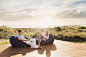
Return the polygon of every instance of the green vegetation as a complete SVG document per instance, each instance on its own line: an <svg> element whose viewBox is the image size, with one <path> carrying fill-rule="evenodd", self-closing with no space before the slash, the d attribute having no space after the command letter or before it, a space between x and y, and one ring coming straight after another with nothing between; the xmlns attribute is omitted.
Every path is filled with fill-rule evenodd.
<svg viewBox="0 0 86 57"><path fill-rule="evenodd" d="M86 40L86 27L84 26L80 26L76 25L78 26L64 26L60 27L61 29L62 30L58 32L56 36L55 34L55 38L61 40L69 41L76 42L85 42Z"/></svg>
<svg viewBox="0 0 86 57"><path fill-rule="evenodd" d="M10 44L9 39L0 39L0 45L5 44L9 44L9 42Z"/></svg>
<svg viewBox="0 0 86 57"><path fill-rule="evenodd" d="M36 38L40 35L39 34L45 30L49 30L49 32L55 36L55 39L67 41L76 42L85 42L86 40L86 26L83 26L76 25L72 26L61 26L53 28L12 28L5 26L1 26L0 29L0 40L3 39L8 39L13 35L18 35L18 32L16 32L20 29L23 30L23 35L27 37ZM8 41L0 41L0 45L3 44L7 44L10 42Z"/></svg>

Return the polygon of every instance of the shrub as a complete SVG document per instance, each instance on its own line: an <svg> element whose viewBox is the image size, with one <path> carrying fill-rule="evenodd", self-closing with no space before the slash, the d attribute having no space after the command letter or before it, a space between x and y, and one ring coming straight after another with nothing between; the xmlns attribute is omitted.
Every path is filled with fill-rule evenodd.
<svg viewBox="0 0 86 57"><path fill-rule="evenodd" d="M35 32L33 36L31 37L35 38L40 37L38 36L42 33L40 32Z"/></svg>
<svg viewBox="0 0 86 57"><path fill-rule="evenodd" d="M0 39L4 39L9 38L13 35L18 35L18 32L16 32L20 29L23 30L23 35L27 37L37 38L41 33L40 31L49 30L50 33L54 35L56 39L70 41L82 41L86 40L86 27L84 26L66 26L51 28L36 28L38 29L33 28L29 29L31 28L12 28L5 26L1 26L0 29Z"/></svg>
<svg viewBox="0 0 86 57"><path fill-rule="evenodd" d="M86 27L82 26L81 26L77 29L86 29Z"/></svg>
<svg viewBox="0 0 86 57"><path fill-rule="evenodd" d="M59 27L55 27L56 32L57 31L61 31L61 28Z"/></svg>

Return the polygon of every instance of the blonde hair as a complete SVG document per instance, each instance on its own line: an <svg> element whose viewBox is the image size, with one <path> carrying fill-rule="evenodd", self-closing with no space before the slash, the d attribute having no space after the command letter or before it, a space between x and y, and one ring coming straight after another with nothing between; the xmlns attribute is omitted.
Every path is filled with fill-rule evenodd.
<svg viewBox="0 0 86 57"><path fill-rule="evenodd" d="M47 30L44 31L47 32L47 35L49 39L49 31Z"/></svg>

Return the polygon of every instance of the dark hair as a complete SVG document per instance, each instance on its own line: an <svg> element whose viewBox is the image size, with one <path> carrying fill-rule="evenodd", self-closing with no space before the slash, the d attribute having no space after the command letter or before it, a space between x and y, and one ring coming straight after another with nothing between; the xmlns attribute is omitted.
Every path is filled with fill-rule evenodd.
<svg viewBox="0 0 86 57"><path fill-rule="evenodd" d="M18 32L22 32L22 30L18 30Z"/></svg>

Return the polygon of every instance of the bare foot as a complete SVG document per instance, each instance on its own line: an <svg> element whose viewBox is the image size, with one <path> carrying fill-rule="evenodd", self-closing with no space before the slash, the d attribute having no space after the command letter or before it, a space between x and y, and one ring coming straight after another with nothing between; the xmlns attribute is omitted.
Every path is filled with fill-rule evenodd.
<svg viewBox="0 0 86 57"><path fill-rule="evenodd" d="M40 47L37 48L42 49L41 45Z"/></svg>

